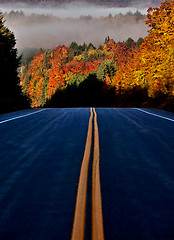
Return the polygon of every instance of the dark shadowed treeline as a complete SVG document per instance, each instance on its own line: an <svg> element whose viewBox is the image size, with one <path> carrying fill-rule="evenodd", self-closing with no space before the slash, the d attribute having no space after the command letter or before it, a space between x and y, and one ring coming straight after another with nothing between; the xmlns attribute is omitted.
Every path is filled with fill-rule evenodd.
<svg viewBox="0 0 174 240"><path fill-rule="evenodd" d="M46 102L45 107L90 107L88 106L95 107L130 107L132 106L137 107L141 107L144 102L148 100L147 90L139 87L136 87L130 91L125 92L124 94L120 94L115 92L115 88L112 86L108 86L105 82L101 81L97 78L96 74L90 74L87 78L77 86L76 84L68 85L66 89L60 90L58 89L52 97Z"/></svg>
<svg viewBox="0 0 174 240"><path fill-rule="evenodd" d="M17 57L17 50L15 47L15 42L16 44L15 38L13 34L4 24L2 13L0 11L0 113L5 112L12 111L23 108L27 106L30 107L27 103L26 97L25 97L21 95L21 88L19 85L19 81L17 69L18 69L20 61L20 58Z"/></svg>

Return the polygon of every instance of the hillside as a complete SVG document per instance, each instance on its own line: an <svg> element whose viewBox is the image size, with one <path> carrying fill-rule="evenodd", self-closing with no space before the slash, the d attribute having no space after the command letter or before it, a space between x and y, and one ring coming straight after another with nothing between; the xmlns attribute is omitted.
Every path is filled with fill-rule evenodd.
<svg viewBox="0 0 174 240"><path fill-rule="evenodd" d="M32 107L41 107L45 105L49 107L98 106L111 106L120 107L141 106L161 107L173 111L174 93L174 74L173 70L174 62L173 54L174 44L174 32L173 28L174 18L174 0L170 1L166 0L160 8L150 9L148 11L146 23L150 28L148 36L135 42L130 38L125 42L120 42L116 43L114 40L107 37L103 46L96 48L90 43L89 45L84 44L80 45L74 42L68 47L64 45L56 47L54 50L48 50L44 52L41 50L37 53L29 66L21 68L21 84L23 91L31 99Z"/></svg>

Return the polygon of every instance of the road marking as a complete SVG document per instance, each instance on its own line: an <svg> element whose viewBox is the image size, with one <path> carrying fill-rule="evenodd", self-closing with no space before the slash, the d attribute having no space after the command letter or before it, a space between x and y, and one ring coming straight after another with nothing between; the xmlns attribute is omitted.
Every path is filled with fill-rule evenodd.
<svg viewBox="0 0 174 240"><path fill-rule="evenodd" d="M86 142L85 150L80 173L78 188L77 192L76 203L75 209L73 226L71 240L83 240L85 235L85 226L86 206L87 188L88 168L91 150L92 136L92 125L93 113L92 108L90 109L91 113L88 126L88 130Z"/></svg>
<svg viewBox="0 0 174 240"><path fill-rule="evenodd" d="M94 151L93 156L92 179L92 240L104 240L103 218L102 211L101 188L100 183L99 160L99 137L97 121L97 115L95 109L90 108L91 113L88 126L88 130L86 143L84 155L81 168L78 187L77 193L75 210L74 217L72 232L71 240L84 240L85 236L85 225L86 209L87 189L88 169L90 157L91 150L92 136L92 129L93 111L94 113Z"/></svg>
<svg viewBox="0 0 174 240"><path fill-rule="evenodd" d="M93 163L92 182L92 240L104 240L104 235L103 220L102 209L101 190L100 181L99 162L99 135L97 121L97 115L95 109L93 109L94 113L94 146Z"/></svg>
<svg viewBox="0 0 174 240"><path fill-rule="evenodd" d="M143 112L147 114L155 116L160 118L174 122L174 119L169 118L159 115L148 112L144 110L137 108L133 108L135 109Z"/></svg>
<svg viewBox="0 0 174 240"><path fill-rule="evenodd" d="M41 112L47 110L45 109L41 109L43 110L38 110L38 111L27 114L20 116L12 118L5 120L1 121L0 124L1 124L14 120L21 118L27 117L27 116Z"/></svg>

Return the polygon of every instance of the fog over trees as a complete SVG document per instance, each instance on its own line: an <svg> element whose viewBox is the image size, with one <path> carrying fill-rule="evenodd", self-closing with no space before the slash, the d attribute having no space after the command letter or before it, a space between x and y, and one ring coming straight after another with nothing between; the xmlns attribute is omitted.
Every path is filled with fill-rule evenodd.
<svg viewBox="0 0 174 240"><path fill-rule="evenodd" d="M149 86L141 85L135 81L131 83L133 66L141 62L141 54L146 56L149 42L148 34L152 26L148 19L153 20L153 12L158 11L152 9L147 12L147 7L140 4L136 7L133 4L128 7L102 6L83 3L73 3L61 5L48 5L44 2L37 5L29 4L12 4L8 5L0 3L0 9L3 11L2 16L6 21L3 27L7 26L14 39L12 48L15 53L15 58L16 64L14 69L16 74L12 81L19 90L19 81L18 76L20 76L20 82L24 94L30 97L32 107L41 107L49 101L50 101L54 94L58 94L55 101L61 103L64 98L75 88L76 96L86 90L86 86L90 87L96 84L96 89L100 90L101 95L98 99L103 99L103 106L115 104L119 106L125 103L125 99L129 94L132 99L132 103L137 102L138 96L144 96L140 100L140 105L149 98L156 98L161 95L165 97L167 104L169 98L173 98L173 88L165 90L165 86L161 87L160 79L152 90ZM127 71L131 73L130 80L123 76L125 70L127 78ZM159 13L165 13L165 3ZM120 85L119 79L123 78L123 84ZM130 65L129 69L124 68L125 64ZM21 64L19 55L23 54ZM172 85L166 81L166 86ZM85 97L84 104L88 104ZM74 98L74 105L78 102ZM60 92L63 94L59 100ZM5 99L6 100L10 99L11 95ZM22 68L18 68L20 62ZM16 42L17 49L14 48ZM137 57L137 61L132 60ZM123 102L119 102L122 97ZM158 50L155 47L154 52ZM35 66L39 66L38 70ZM149 68L147 63L146 67Z"/></svg>
<svg viewBox="0 0 174 240"><path fill-rule="evenodd" d="M103 43L104 37L109 36L116 41L124 41L130 37L136 41L140 37L146 37L148 28L144 23L146 17L148 6L155 6L159 5L159 1L155 0L144 1L130 0L94 0L82 1L78 0L74 1L68 0L69 1L55 0L29 0L25 1L11 0L0 0L0 10L2 11L7 22L6 23L10 29L14 32L17 40L17 48L19 49L27 47L34 48L54 48L59 44L69 45L72 41L76 41L79 44L83 44L83 42L89 43L91 42L97 46Z"/></svg>
<svg viewBox="0 0 174 240"><path fill-rule="evenodd" d="M103 43L106 36L113 38L116 42L120 41L124 41L130 37L136 41L140 37L146 37L148 28L145 24L146 16L142 11L131 8L113 8L103 9L93 8L89 7L86 11L86 16L84 10L80 8L60 9L52 11L51 10L46 12L39 8L39 14L31 13L38 9L14 10L6 11L9 9L4 9L4 16L7 21L5 22L15 34L17 41L17 48L41 48L50 49L55 48L58 44L63 45L61 44L69 45L73 40L79 44L83 44L83 42L89 43L91 42L97 46Z"/></svg>

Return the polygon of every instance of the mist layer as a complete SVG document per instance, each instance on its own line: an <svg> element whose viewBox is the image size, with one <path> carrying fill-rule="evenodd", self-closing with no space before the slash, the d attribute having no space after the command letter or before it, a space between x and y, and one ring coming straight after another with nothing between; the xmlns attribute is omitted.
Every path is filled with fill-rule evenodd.
<svg viewBox="0 0 174 240"><path fill-rule="evenodd" d="M137 10L135 7L127 8L107 8L88 5L80 6L74 6L70 5L62 7L58 7L54 9L50 7L34 7L36 8L30 7L28 8L15 5L11 7L1 8L1 9L5 14L7 20L6 25L14 32L17 42L17 47L20 48L30 47L35 48L47 48L51 49L63 44L68 45L74 41L80 44L93 42L92 43L97 46L103 44L105 37L109 36L117 42L126 40L130 37L136 41L139 37L146 37L148 29L144 22L145 20L144 14L147 9L139 9L139 14L143 16L137 17L133 15ZM126 17L122 16L126 15Z"/></svg>

